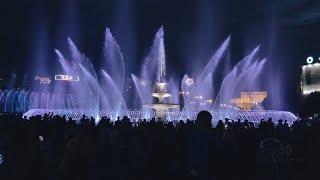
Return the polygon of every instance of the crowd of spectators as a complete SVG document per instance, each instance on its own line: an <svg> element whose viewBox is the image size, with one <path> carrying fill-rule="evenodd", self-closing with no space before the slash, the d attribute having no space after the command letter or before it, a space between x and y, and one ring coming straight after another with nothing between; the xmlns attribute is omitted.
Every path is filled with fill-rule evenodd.
<svg viewBox="0 0 320 180"><path fill-rule="evenodd" d="M88 180L121 179L157 180L168 179L245 179L249 180L278 179L319 179L320 175L317 171L320 164L320 120L316 119L297 120L291 126L284 120L280 120L275 123L271 119L263 120L257 125L247 121L221 119L216 126L212 127L210 113L203 111L198 114L197 120L191 121L166 122L158 119L149 121L141 120L133 122L127 117L114 122L104 116L97 124L96 119L84 117L77 121L65 117L48 114L27 119L20 114L0 114L0 179L30 179L34 180L78 179Z"/></svg>

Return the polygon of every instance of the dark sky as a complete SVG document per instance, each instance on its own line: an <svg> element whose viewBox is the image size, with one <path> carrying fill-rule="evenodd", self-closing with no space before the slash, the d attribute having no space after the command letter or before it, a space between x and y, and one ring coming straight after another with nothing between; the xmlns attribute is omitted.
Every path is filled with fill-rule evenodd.
<svg viewBox="0 0 320 180"><path fill-rule="evenodd" d="M104 28L108 25L121 46L130 65L140 61L146 53L152 41L153 36L158 27L164 24L168 60L175 65L186 65L186 61L191 59L206 59L222 41L231 33L233 42L233 55L236 59L255 46L261 43L267 57L277 46L281 47L282 56L292 53L285 61L293 61L301 63L303 55L312 54L318 55L318 37L317 32L319 31L320 3L315 0L266 0L262 1L250 0L145 0L52 0L45 1L41 0L19 0L17 1L2 2L0 37L0 45L1 71L11 71L24 72L27 63L36 59L47 59L40 61L45 64L54 61L53 48L65 50L66 46L65 40L69 35L87 55L98 64L100 60Z"/></svg>
<svg viewBox="0 0 320 180"><path fill-rule="evenodd" d="M288 89L295 89L300 75L300 66L305 63L306 56L320 56L320 22L320 2L316 0L184 0L47 0L18 0L1 2L0 18L1 22L0 35L0 57L1 63L0 70L1 74L14 72L20 74L34 72L42 74L46 74L48 70L56 70L57 64L53 49L56 48L66 52L66 39L69 35L84 53L91 58L98 68L101 59L103 39L105 27L109 27L120 45L124 54L128 69L135 73L152 42L153 35L162 24L165 29L165 40L167 56L168 71L175 72L179 77L185 72L177 71L183 68L189 73L197 70L193 67L203 65L214 51L228 35L232 36L231 52L232 65L254 47L260 44L262 51L261 55L270 59L270 64L281 72Z"/></svg>

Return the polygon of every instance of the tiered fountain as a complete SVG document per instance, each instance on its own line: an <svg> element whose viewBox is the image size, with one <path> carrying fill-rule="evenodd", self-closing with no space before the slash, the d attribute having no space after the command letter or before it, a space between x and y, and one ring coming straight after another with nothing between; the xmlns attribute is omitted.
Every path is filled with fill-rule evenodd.
<svg viewBox="0 0 320 180"><path fill-rule="evenodd" d="M144 109L148 109L150 108L154 110L156 114L156 118L158 118L164 120L167 118L165 116L167 111L177 111L181 110L179 104L175 104L171 103L170 97L173 95L168 92L168 84L166 83L165 74L165 63L166 65L165 60L164 58L159 58L158 69L158 75L157 81L154 85L154 90L151 96L155 98L154 103L150 104L144 104L143 107ZM169 99L169 103L168 101L165 100Z"/></svg>

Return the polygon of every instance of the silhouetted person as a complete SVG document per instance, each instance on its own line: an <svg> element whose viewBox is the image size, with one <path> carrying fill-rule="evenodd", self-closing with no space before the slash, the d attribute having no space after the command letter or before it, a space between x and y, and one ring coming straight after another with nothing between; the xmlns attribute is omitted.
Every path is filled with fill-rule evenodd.
<svg viewBox="0 0 320 180"><path fill-rule="evenodd" d="M213 152L213 148L215 140L211 130L211 125L212 115L207 111L202 111L198 113L196 123L196 129L192 130L189 134L188 139L188 172L190 177L197 179L210 179L210 170L212 157L211 156Z"/></svg>

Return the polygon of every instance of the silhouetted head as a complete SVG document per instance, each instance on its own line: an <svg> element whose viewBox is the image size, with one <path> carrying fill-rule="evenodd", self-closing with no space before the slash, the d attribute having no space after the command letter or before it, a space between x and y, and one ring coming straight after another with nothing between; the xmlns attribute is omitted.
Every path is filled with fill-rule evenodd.
<svg viewBox="0 0 320 180"><path fill-rule="evenodd" d="M197 116L197 121L198 127L203 128L211 128L211 124L212 116L208 111L200 111Z"/></svg>

